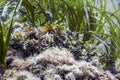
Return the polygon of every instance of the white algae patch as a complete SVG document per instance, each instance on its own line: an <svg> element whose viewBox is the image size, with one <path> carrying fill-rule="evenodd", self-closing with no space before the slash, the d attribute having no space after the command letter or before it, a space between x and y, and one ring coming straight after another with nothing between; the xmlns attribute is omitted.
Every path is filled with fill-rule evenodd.
<svg viewBox="0 0 120 80"><path fill-rule="evenodd" d="M48 49L41 54L40 54L35 57L29 59L28 62L29 60L31 64L32 61L33 63L39 60L44 60L52 62L57 64L58 62L58 64L61 63L71 63L75 62L73 55L68 51L67 50L63 48L64 49L54 48L50 48L52 49Z"/></svg>

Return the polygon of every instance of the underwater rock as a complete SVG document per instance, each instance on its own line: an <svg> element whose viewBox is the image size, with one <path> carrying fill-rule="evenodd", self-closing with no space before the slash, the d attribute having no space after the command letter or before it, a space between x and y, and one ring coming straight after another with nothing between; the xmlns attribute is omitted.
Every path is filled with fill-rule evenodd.
<svg viewBox="0 0 120 80"><path fill-rule="evenodd" d="M119 79L117 75L116 76L114 75L109 71L105 71L101 68L97 68L99 67L92 65L94 64L94 60L93 62L87 62L82 60L78 61L74 59L74 57L72 53L66 49L64 48L53 47L44 51L40 54L38 54L34 56L27 57L26 59L20 58L15 58L9 66L9 67L13 67L11 69L7 69L3 77L6 79L7 77L10 80L12 80L20 78L22 80L57 80L86 80L84 79L93 80L117 80Z"/></svg>

